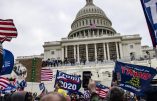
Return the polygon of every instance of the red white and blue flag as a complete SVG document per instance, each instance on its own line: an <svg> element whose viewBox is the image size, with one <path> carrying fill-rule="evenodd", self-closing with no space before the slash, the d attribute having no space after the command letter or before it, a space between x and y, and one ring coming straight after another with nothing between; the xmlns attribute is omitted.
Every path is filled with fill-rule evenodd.
<svg viewBox="0 0 157 101"><path fill-rule="evenodd" d="M99 83L96 83L96 92L101 98L105 98L107 95L109 91L109 88Z"/></svg>
<svg viewBox="0 0 157 101"><path fill-rule="evenodd" d="M10 84L10 83L9 79L2 77L0 77L0 86L1 90L7 88Z"/></svg>
<svg viewBox="0 0 157 101"><path fill-rule="evenodd" d="M148 27L152 41L153 47L156 47L157 43L157 0L141 0L141 2L144 13Z"/></svg>
<svg viewBox="0 0 157 101"><path fill-rule="evenodd" d="M90 25L90 29L95 29L96 28L96 24L95 23L91 23Z"/></svg>
<svg viewBox="0 0 157 101"><path fill-rule="evenodd" d="M41 81L52 81L53 75L53 73L51 69L49 68L42 68L41 71Z"/></svg>
<svg viewBox="0 0 157 101"><path fill-rule="evenodd" d="M14 24L12 19L5 19L7 20L0 19L0 42L3 43L5 41L11 41L12 38L16 38L17 36L17 30Z"/></svg>

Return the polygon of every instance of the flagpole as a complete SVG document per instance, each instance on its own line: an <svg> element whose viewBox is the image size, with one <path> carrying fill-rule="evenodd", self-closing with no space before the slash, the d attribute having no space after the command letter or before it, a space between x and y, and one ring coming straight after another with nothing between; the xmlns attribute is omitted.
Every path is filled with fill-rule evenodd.
<svg viewBox="0 0 157 101"><path fill-rule="evenodd" d="M155 52L155 56L157 60L157 46L153 48Z"/></svg>

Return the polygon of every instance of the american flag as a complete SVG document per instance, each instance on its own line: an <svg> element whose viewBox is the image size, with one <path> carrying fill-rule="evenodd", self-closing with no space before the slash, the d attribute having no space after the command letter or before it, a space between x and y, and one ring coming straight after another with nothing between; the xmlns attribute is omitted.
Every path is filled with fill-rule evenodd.
<svg viewBox="0 0 157 101"><path fill-rule="evenodd" d="M52 81L53 75L53 73L51 69L47 68L42 68L41 71L41 81Z"/></svg>
<svg viewBox="0 0 157 101"><path fill-rule="evenodd" d="M91 95L89 90L85 90L84 93L84 99L88 100L88 98L89 100Z"/></svg>
<svg viewBox="0 0 157 101"><path fill-rule="evenodd" d="M99 83L96 83L96 92L101 98L105 98L106 97L109 90L109 88Z"/></svg>
<svg viewBox="0 0 157 101"><path fill-rule="evenodd" d="M4 20L0 19L0 42L3 43L5 41L11 41L12 38L16 38L17 36L17 30L14 24L12 19L8 19Z"/></svg>
<svg viewBox="0 0 157 101"><path fill-rule="evenodd" d="M0 85L1 89L5 89L6 88L11 84L9 80L9 79L2 77L0 77Z"/></svg>
<svg viewBox="0 0 157 101"><path fill-rule="evenodd" d="M90 29L95 29L96 28L96 24L95 23L91 23L90 25Z"/></svg>

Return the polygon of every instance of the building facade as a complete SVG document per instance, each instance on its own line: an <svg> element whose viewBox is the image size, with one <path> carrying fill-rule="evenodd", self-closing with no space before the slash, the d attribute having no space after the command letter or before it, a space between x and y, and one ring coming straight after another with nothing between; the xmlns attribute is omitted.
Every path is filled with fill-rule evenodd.
<svg viewBox="0 0 157 101"><path fill-rule="evenodd" d="M132 35L128 35L122 36L119 32L118 34L114 28L112 28L112 24L111 20L107 17L103 10L95 5L92 0L86 0L86 4L77 14L75 19L71 25L71 30L66 38L62 38L61 41L59 41L45 42L43 46L44 48L44 58L45 60L50 59L59 59L63 61L64 61L65 58L69 59L73 59L77 62L79 62L83 59L85 59L87 63L88 62L99 61L99 60L108 61L118 59L122 59L129 58L132 56L139 58L142 56L141 43L141 38L138 34Z"/></svg>

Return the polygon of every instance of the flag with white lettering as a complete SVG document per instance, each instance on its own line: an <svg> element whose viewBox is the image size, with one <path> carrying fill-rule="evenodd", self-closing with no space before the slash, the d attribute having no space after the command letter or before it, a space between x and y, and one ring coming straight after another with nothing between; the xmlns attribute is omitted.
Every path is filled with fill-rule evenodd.
<svg viewBox="0 0 157 101"><path fill-rule="evenodd" d="M74 75L70 75L63 72L57 70L55 83L54 88L57 83L61 83L60 86L61 88L69 91L78 91L81 87L81 80L80 76Z"/></svg>
<svg viewBox="0 0 157 101"><path fill-rule="evenodd" d="M157 43L157 0L141 0L141 2L144 13L148 27L152 41L153 47L156 47Z"/></svg>
<svg viewBox="0 0 157 101"><path fill-rule="evenodd" d="M119 84L119 86L126 90L134 93L138 95L143 95L145 90L146 90L146 89L150 84L150 83L154 77L157 73L157 70L153 68L149 67L136 65L130 64L119 62L117 60L115 67L115 72L117 73Z"/></svg>
<svg viewBox="0 0 157 101"><path fill-rule="evenodd" d="M0 72L0 75L10 74L12 72L14 64L14 56L13 55L9 50L3 49L3 64L2 68Z"/></svg>
<svg viewBox="0 0 157 101"><path fill-rule="evenodd" d="M3 43L5 41L9 41L13 38L16 38L17 36L17 30L14 24L12 19L5 19L7 20L0 19L0 42Z"/></svg>

